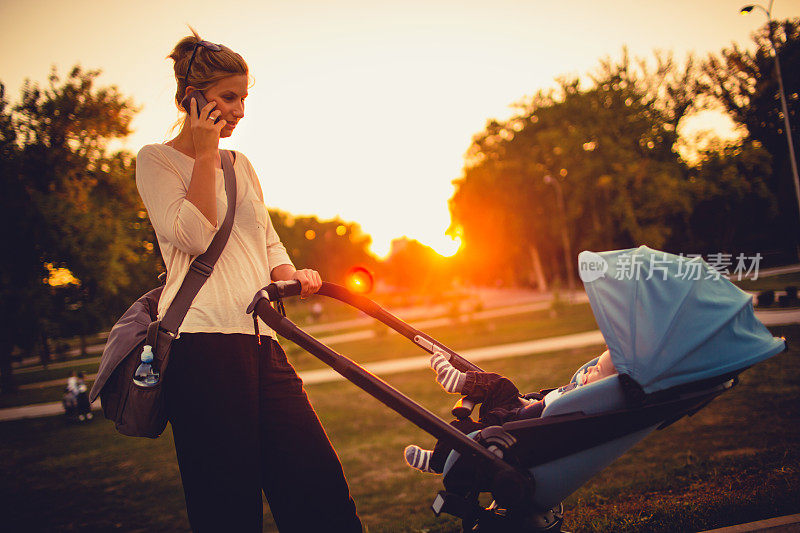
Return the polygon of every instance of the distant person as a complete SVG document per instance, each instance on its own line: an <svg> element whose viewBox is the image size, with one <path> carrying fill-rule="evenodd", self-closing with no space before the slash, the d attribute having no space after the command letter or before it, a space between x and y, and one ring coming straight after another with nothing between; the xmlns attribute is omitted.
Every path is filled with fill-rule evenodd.
<svg viewBox="0 0 800 533"><path fill-rule="evenodd" d="M71 420L77 419L77 394L78 396L77 377L76 372L73 370L67 380L67 383L62 396L62 402L67 418Z"/></svg>
<svg viewBox="0 0 800 533"><path fill-rule="evenodd" d="M91 406L87 392L87 387L85 383L85 377L83 371L78 371L75 375L76 380L75 383L77 406L78 421L90 420L94 417L91 411Z"/></svg>
<svg viewBox="0 0 800 533"><path fill-rule="evenodd" d="M362 527L339 460L274 332L262 322L257 323L263 336L254 332L253 319L244 312L255 293L273 280L299 280L304 298L318 291L322 284L319 273L310 269L296 270L270 221L256 170L245 155L237 151L234 160L238 195L232 232L212 274L195 298L174 340L164 378L166 405L172 428L190 525L194 531L262 531L262 491L280 531L360 533ZM178 136L164 143L145 145L136 158L136 184L154 229L168 271L157 314L163 318L194 258L207 249L226 214L227 204L221 158L230 155L219 150L219 139L230 137L243 117L250 79L248 67L242 56L225 46L203 41L196 32L180 40L171 52L177 86L174 101L186 113ZM296 182L297 195L315 194L314 189ZM202 92L209 104L197 106L197 90ZM282 178L272 175L265 183ZM184 109L181 102L192 97Z"/></svg>
<svg viewBox="0 0 800 533"><path fill-rule="evenodd" d="M93 418L91 411L91 406L88 398L87 389L83 372L72 370L67 380L67 385L62 400L67 416L82 421L89 420Z"/></svg>
<svg viewBox="0 0 800 533"><path fill-rule="evenodd" d="M66 385L67 390L77 397L78 391L78 381L77 372L74 370L72 370L67 380L67 387Z"/></svg>
<svg viewBox="0 0 800 533"><path fill-rule="evenodd" d="M315 301L311 307L311 317L313 322L317 323L321 321L323 313L323 306L319 301Z"/></svg>

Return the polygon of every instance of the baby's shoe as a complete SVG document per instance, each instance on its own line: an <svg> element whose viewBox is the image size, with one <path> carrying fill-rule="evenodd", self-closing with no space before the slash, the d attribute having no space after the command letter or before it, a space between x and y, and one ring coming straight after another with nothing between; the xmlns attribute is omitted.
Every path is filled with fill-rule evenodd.
<svg viewBox="0 0 800 533"><path fill-rule="evenodd" d="M409 466L423 472L434 472L430 468L430 459L432 454L432 450L424 450L415 445L408 445L404 451L404 456L406 461Z"/></svg>

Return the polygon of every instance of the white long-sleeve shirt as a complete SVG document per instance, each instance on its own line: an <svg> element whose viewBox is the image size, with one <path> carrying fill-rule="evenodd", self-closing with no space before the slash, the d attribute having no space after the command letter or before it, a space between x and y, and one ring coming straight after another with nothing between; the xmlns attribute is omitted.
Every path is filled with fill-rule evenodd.
<svg viewBox="0 0 800 533"><path fill-rule="evenodd" d="M254 333L253 319L244 312L257 291L269 283L271 270L279 265L292 263L270 220L256 173L249 160L241 152L236 152L234 167L236 172L237 188L236 212L230 236L212 274L196 296L180 327L179 332ZM186 197L195 160L166 144L150 144L141 148L136 158L136 184L155 231L167 271L166 283L159 302L158 315L162 318L179 289L193 259L207 250L227 211L227 202L222 169L216 169L216 193L218 226L214 226ZM258 319L260 333L275 337L274 332Z"/></svg>

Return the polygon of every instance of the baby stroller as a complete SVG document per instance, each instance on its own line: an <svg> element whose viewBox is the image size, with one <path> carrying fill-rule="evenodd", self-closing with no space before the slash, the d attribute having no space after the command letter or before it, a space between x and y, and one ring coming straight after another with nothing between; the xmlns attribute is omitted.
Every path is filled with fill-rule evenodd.
<svg viewBox="0 0 800 533"><path fill-rule="evenodd" d="M560 529L563 518L562 500L653 431L662 429L708 405L714 398L735 386L739 372L786 349L785 340L773 337L753 313L752 298L720 275L699 258L690 260L644 247L601 253L582 252L579 258L589 302L619 374L577 388L547 405L540 418L513 421L465 435L360 366L314 339L272 308L269 302L300 293L298 282L275 282L257 293L247 312L259 315L276 332L299 345L384 404L453 449L444 467L443 489L435 497L432 508L436 514L447 513L461 518L464 531L552 531ZM449 355L451 365L462 371L481 369L425 334L404 323L367 298L325 282L319 293L348 303L399 332L430 353L440 351ZM452 411L456 417L469 416L471 406L459 401ZM494 500L488 508L479 503L479 495L489 492ZM587 367L596 363L596 358L574 373L573 380Z"/></svg>

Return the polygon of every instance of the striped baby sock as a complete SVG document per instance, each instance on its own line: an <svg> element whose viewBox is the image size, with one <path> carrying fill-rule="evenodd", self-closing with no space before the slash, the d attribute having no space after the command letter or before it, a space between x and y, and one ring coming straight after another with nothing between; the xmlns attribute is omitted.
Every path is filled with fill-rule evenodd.
<svg viewBox="0 0 800 533"><path fill-rule="evenodd" d="M404 454L407 464L412 467L423 472L433 472L429 467L432 450L424 450L415 445L410 445L405 448Z"/></svg>
<svg viewBox="0 0 800 533"><path fill-rule="evenodd" d="M448 393L458 393L463 389L466 379L466 374L455 369L449 362L446 355L440 351L436 351L431 358L431 366L437 374L436 380Z"/></svg>

